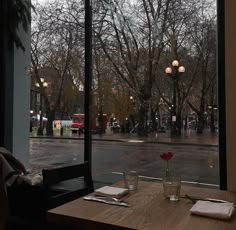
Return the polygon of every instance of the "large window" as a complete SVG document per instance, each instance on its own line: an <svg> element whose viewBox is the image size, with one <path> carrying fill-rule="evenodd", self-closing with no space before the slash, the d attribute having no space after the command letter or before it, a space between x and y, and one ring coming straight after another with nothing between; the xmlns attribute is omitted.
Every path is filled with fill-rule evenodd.
<svg viewBox="0 0 236 230"><path fill-rule="evenodd" d="M181 176L182 180L219 186L218 115L216 58L216 35L217 25L216 4L214 0L190 1L176 1L156 0L148 1L132 0L114 1L93 1L93 53L93 80L91 89L92 101L90 109L92 136L92 167L94 180L109 183L121 177L122 172L130 169L137 170L141 176L149 178L162 178L165 171L165 164L159 156L163 153L172 152L174 156L170 163L171 171ZM37 151L30 161L34 167L49 167L56 164L65 164L83 160L84 129L81 123L71 120L74 114L84 114L84 37L84 1L69 0L69 1L52 1L35 4L37 13L34 17L32 32L32 94L35 98L32 102L32 136L46 135L63 136L63 140L30 139L32 146L47 146L53 154L46 159L37 158ZM43 159L44 165L39 162Z"/></svg>

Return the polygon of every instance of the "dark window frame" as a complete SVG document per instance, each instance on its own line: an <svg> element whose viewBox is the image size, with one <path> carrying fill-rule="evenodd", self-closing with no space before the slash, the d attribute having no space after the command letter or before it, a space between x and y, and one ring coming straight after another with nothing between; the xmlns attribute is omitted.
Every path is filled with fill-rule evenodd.
<svg viewBox="0 0 236 230"><path fill-rule="evenodd" d="M220 0L217 0L217 55L217 61L218 83L218 106L219 134L219 163L220 179L219 186L220 184L220 189L225 190L227 190L227 160L226 155L227 151L226 140L226 109L225 82L225 5L224 1Z"/></svg>
<svg viewBox="0 0 236 230"><path fill-rule="evenodd" d="M217 1L217 57L218 89L218 103L219 133L219 164L220 178L219 185L221 190L227 190L227 172L226 149L226 118L225 109L226 105L225 100L225 50L225 5L224 1L218 0ZM92 73L92 6L90 0L86 0L85 3L85 124L84 155L84 160L89 162L90 168L92 168L92 155L91 132L90 113L91 95Z"/></svg>

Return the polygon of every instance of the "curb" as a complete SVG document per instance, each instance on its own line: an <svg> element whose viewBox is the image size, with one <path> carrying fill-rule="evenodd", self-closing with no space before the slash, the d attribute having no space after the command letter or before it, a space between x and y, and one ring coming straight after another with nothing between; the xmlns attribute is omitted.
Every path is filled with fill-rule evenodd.
<svg viewBox="0 0 236 230"><path fill-rule="evenodd" d="M94 141L99 141L116 142L128 142L134 144L150 143L153 144L162 144L177 145L181 145L196 146L213 147L217 147L220 145L210 144L199 144L193 143L179 142L161 141L144 140L124 139L109 139L103 138L104 139L96 138L95 138L91 140ZM74 140L84 140L84 138L69 137L49 136L31 136L28 138L33 139L57 139Z"/></svg>

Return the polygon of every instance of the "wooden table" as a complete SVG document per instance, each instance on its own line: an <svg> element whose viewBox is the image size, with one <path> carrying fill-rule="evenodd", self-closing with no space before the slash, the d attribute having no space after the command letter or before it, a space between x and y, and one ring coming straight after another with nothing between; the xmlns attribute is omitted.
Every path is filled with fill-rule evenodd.
<svg viewBox="0 0 236 230"><path fill-rule="evenodd" d="M130 205L130 207L123 207L111 205L90 201L86 201L81 198L68 203L48 211L47 216L49 222L63 224L84 230L127 230L131 229L146 230L214 230L236 230L236 214L234 213L231 219L227 221L204 217L191 215L189 211L193 204L187 199L182 198L176 202L171 202L165 199L163 195L163 188L161 183L139 181L138 191L132 192L125 198ZM236 193L211 189L188 186L181 186L181 195L187 194L194 196L222 199L232 201L236 201ZM120 182L114 185L117 186L122 187L124 183Z"/></svg>

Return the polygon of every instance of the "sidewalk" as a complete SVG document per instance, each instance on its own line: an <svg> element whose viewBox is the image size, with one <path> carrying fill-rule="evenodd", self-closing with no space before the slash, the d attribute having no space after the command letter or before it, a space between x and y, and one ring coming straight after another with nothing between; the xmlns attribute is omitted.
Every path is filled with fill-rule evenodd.
<svg viewBox="0 0 236 230"><path fill-rule="evenodd" d="M105 134L99 135L101 134L92 134L92 140L101 141L117 141L137 143L140 142L151 143L180 144L191 145L218 146L218 133L211 133L207 131L202 134L196 134L196 131L190 129L182 132L182 136L171 137L169 131L162 133L150 133L147 138L143 137L138 137L136 133L132 134L116 133L112 133L109 129ZM54 136L37 136L36 131L30 132L30 138L48 138L53 139L51 138L60 139L79 139L83 140L85 135L81 134L80 136L77 134L71 134L70 130L64 130L62 137L59 130L54 130Z"/></svg>

